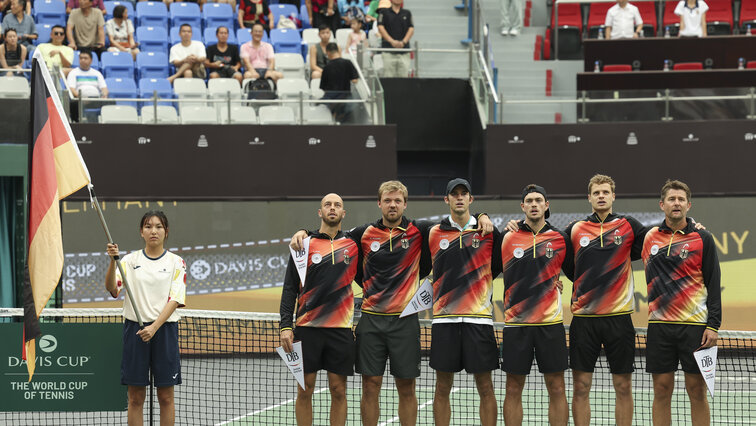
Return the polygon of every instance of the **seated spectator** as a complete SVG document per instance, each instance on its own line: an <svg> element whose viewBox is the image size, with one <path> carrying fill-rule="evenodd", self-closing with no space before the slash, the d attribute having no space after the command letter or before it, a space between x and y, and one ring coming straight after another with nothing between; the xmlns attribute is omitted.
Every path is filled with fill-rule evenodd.
<svg viewBox="0 0 756 426"><path fill-rule="evenodd" d="M352 19L357 19L363 22L364 20L365 14L362 0L338 0L337 4L342 23L341 27L350 27Z"/></svg>
<svg viewBox="0 0 756 426"><path fill-rule="evenodd" d="M305 3L308 13L309 20L313 28L320 28L321 25L327 25L334 33L339 26L340 22L338 18L336 0L305 0Z"/></svg>
<svg viewBox="0 0 756 426"><path fill-rule="evenodd" d="M105 29L111 44L107 51L116 52L122 51L125 52L131 52L133 58L135 61L139 50L133 36L134 34L134 28L132 22L128 17L128 11L124 5L117 5L113 10L113 18L107 21L105 25Z"/></svg>
<svg viewBox="0 0 756 426"><path fill-rule="evenodd" d="M24 13L27 8L27 0L11 0L10 5L10 13L6 14L2 21L2 30L14 29L16 31L18 42L28 48L33 47L33 40L37 39L37 34L34 19L28 13Z"/></svg>
<svg viewBox="0 0 756 426"><path fill-rule="evenodd" d="M105 24L102 11L100 9L92 7L92 0L79 0L79 8L74 9L69 16L67 27L67 35L70 47L75 50L87 50L94 51L99 53L104 47L104 26Z"/></svg>
<svg viewBox="0 0 756 426"><path fill-rule="evenodd" d="M207 47L206 52L205 66L210 70L209 78L235 78L241 85L242 81L242 75L239 71L241 64L239 54L239 50L237 46L228 44L229 30L226 26L219 26L216 31L217 44L211 45Z"/></svg>
<svg viewBox="0 0 756 426"><path fill-rule="evenodd" d="M327 45L326 50L328 58L328 62L323 71L320 83L320 87L325 93L322 99L351 99L351 85L357 82L359 76L354 66L351 61L341 57L338 45L332 42ZM327 104L337 121L343 121L351 110L350 104Z"/></svg>
<svg viewBox="0 0 756 426"><path fill-rule="evenodd" d="M9 10L10 12L12 0L0 0L0 13L4 14L8 14ZM27 1L26 4L25 8L25 12L27 15L31 15L32 11L31 4L31 2Z"/></svg>
<svg viewBox="0 0 756 426"><path fill-rule="evenodd" d="M18 38L16 30L12 28L5 29L4 43L0 47L0 68L13 68L22 69L23 62L26 57L27 53L26 47L18 42ZM10 76L15 75L21 76L24 73L8 71L6 75Z"/></svg>
<svg viewBox="0 0 756 426"><path fill-rule="evenodd" d="M324 24L319 27L319 34L320 42L317 44L309 46L309 52L310 70L311 78L314 79L320 78L323 70L327 62L326 47L330 42L332 35L331 28Z"/></svg>
<svg viewBox="0 0 756 426"><path fill-rule="evenodd" d="M63 44L65 37L65 27L58 25L54 25L51 30L51 42L38 45L37 49L45 60L47 67L52 71L54 67L61 68L66 76L70 71L70 67L74 59L74 50L70 47Z"/></svg>
<svg viewBox="0 0 756 426"><path fill-rule="evenodd" d="M638 8L627 1L629 0L618 0L616 4L611 7L607 12L605 23L605 39L638 38L642 30L643 22Z"/></svg>
<svg viewBox="0 0 756 426"><path fill-rule="evenodd" d="M261 41L264 33L263 25L258 22L253 25L251 33L252 35L252 40L241 45L241 56L245 69L244 78L258 79L259 78L271 78L274 82L283 77L282 73L274 70L275 66L275 60L273 47L271 44Z"/></svg>
<svg viewBox="0 0 756 426"><path fill-rule="evenodd" d="M702 0L681 0L676 7L674 11L675 15L680 16L680 22L679 37L707 37L706 13L710 7Z"/></svg>
<svg viewBox="0 0 756 426"><path fill-rule="evenodd" d="M204 79L206 75L204 64L206 56L206 49L201 41L192 40L192 27L188 24L181 24L179 32L181 41L170 48L169 62L175 66L177 73L167 78L171 83L178 78L200 78Z"/></svg>
<svg viewBox="0 0 756 426"><path fill-rule="evenodd" d="M363 28L363 22L353 18L350 22L350 26L352 31L349 35L345 48L345 52L347 52L354 56L356 55L358 45L362 44L365 47L367 47L367 36Z"/></svg>
<svg viewBox="0 0 756 426"><path fill-rule="evenodd" d="M261 23L267 31L274 28L274 16L269 7L268 0L240 0L237 18L240 28L252 28L255 23Z"/></svg>
<svg viewBox="0 0 756 426"><path fill-rule="evenodd" d="M70 110L73 121L79 121L79 98L108 98L108 89L103 75L98 71L91 68L92 58L92 53L87 50L82 50L79 56L79 67L72 69L68 75L67 82L70 92L77 99L71 102ZM93 109L103 105L99 103L92 103L83 106L91 106L93 110L88 111L87 121L95 121L100 109Z"/></svg>
<svg viewBox="0 0 756 426"><path fill-rule="evenodd" d="M73 10L80 7L79 0L68 0L66 6L66 14L70 14ZM100 9L104 16L106 13L106 9L104 5L104 0L92 0L92 7Z"/></svg>

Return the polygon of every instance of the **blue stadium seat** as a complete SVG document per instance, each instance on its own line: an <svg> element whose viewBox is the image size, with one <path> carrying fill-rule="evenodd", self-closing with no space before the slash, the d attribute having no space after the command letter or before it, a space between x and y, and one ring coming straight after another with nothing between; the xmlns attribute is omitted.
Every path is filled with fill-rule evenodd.
<svg viewBox="0 0 756 426"><path fill-rule="evenodd" d="M270 10L274 16L274 22L277 26L280 16L284 16L289 17L293 14L294 16L298 18L299 12L297 7L291 4L270 4L269 6Z"/></svg>
<svg viewBox="0 0 756 426"><path fill-rule="evenodd" d="M170 22L172 27L187 23L194 27L201 28L202 17L198 3L184 2L173 2L170 7Z"/></svg>
<svg viewBox="0 0 756 426"><path fill-rule="evenodd" d="M137 87L133 78L122 78L105 78L109 93L109 97L114 98L137 98ZM116 104L121 105L129 105L136 108L136 102L117 101Z"/></svg>
<svg viewBox="0 0 756 426"><path fill-rule="evenodd" d="M251 33L248 28L239 28L236 32L236 37L237 41L240 46L243 44L252 40ZM262 41L270 43L270 40L267 33L263 33Z"/></svg>
<svg viewBox="0 0 756 426"><path fill-rule="evenodd" d="M301 54L302 50L302 42L300 34L297 30L289 29L274 29L270 31L270 39L276 53L297 53Z"/></svg>
<svg viewBox="0 0 756 426"><path fill-rule="evenodd" d="M100 70L100 64L98 58L96 54L92 54L92 61L91 68L98 70ZM80 51L76 50L78 51L74 51L74 59L72 63L72 68L75 68L79 66L79 59Z"/></svg>
<svg viewBox="0 0 756 426"><path fill-rule="evenodd" d="M114 10L115 6L122 5L126 7L128 15L128 18L132 20L132 24L135 17L135 12L133 4L129 1L112 0L110 1L104 1L104 5L106 10L106 14L105 19L106 21L112 18L113 8Z"/></svg>
<svg viewBox="0 0 756 426"><path fill-rule="evenodd" d="M38 35L37 39L33 41L34 47L42 43L47 43L51 41L51 31L53 24L36 24L36 30Z"/></svg>
<svg viewBox="0 0 756 426"><path fill-rule="evenodd" d="M110 78L115 77L134 78L134 63L130 52L103 52L101 56L101 66L104 76Z"/></svg>
<svg viewBox="0 0 756 426"><path fill-rule="evenodd" d="M167 29L161 26L155 27L141 26L136 29L136 39L139 43L140 51L162 52L165 53L169 51L169 43Z"/></svg>
<svg viewBox="0 0 756 426"><path fill-rule="evenodd" d="M137 56L136 62L137 76L139 78L167 78L169 75L169 71L168 54L161 52L140 52Z"/></svg>
<svg viewBox="0 0 756 426"><path fill-rule="evenodd" d="M302 29L312 28L311 23L309 20L309 16L307 12L306 4L302 4L300 8L300 11L299 16L302 23Z"/></svg>
<svg viewBox="0 0 756 426"><path fill-rule="evenodd" d="M170 40L171 46L181 42L181 38L179 33L180 31L180 26L175 26L170 29ZM202 41L202 33L198 27L192 26L192 40L198 41Z"/></svg>
<svg viewBox="0 0 756 426"><path fill-rule="evenodd" d="M162 99L174 99L173 90L171 84L166 78L143 78L139 80L139 98L151 98L156 90L158 95ZM159 102L158 105L167 105L176 106L171 102L167 103Z"/></svg>
<svg viewBox="0 0 756 426"><path fill-rule="evenodd" d="M217 39L216 34L217 27L209 27L204 29L204 38L203 36L205 46L209 46L217 43ZM228 43L230 44L238 44L236 37L233 32L229 32Z"/></svg>
<svg viewBox="0 0 756 426"><path fill-rule="evenodd" d="M167 31L169 18L167 9L164 3L160 2L146 1L137 2L136 11L136 18L138 22L135 23L141 26L164 27Z"/></svg>
<svg viewBox="0 0 756 426"><path fill-rule="evenodd" d="M34 16L36 24L46 24L61 25L65 26L67 20L65 3L59 0L39 0L34 3Z"/></svg>
<svg viewBox="0 0 756 426"><path fill-rule="evenodd" d="M229 4L223 3L206 3L203 7L202 14L203 24L205 28L213 27L217 27L222 25L228 27L230 32L234 31L235 18L233 10Z"/></svg>

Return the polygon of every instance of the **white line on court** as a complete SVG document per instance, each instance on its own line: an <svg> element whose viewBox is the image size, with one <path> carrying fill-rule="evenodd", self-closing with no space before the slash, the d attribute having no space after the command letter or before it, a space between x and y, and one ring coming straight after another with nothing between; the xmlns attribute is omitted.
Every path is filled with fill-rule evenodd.
<svg viewBox="0 0 756 426"><path fill-rule="evenodd" d="M380 425L377 426L385 426L389 424L394 423L399 421L399 418L400 417L396 416L384 422L378 424ZM418 411L433 403L433 399L431 399L418 406ZM450 393L454 393L460 390L460 388L457 388L453 387Z"/></svg>
<svg viewBox="0 0 756 426"><path fill-rule="evenodd" d="M277 404L271 405L265 408L248 413L220 423L216 423L215 426L219 426L228 424L235 421L243 419L247 417L256 415L272 409L287 405L295 401L295 399L294 398L283 401ZM313 391L313 394L317 394L324 391L328 389L327 386Z"/></svg>

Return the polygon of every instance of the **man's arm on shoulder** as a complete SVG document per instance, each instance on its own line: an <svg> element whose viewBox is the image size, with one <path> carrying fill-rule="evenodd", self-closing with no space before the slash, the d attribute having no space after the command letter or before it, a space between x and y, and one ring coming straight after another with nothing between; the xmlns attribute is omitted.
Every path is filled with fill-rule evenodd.
<svg viewBox="0 0 756 426"><path fill-rule="evenodd" d="M722 314L721 299L721 271L717 253L716 245L711 234L707 231L699 230L698 232L702 239L703 244L702 263L702 269L704 284L707 289L707 303L708 315L707 328L717 332L721 325Z"/></svg>
<svg viewBox="0 0 756 426"><path fill-rule="evenodd" d="M568 235L564 232L559 231L564 239L565 245L565 257L562 264L562 270L567 278L571 281L574 281L574 250L570 239Z"/></svg>
<svg viewBox="0 0 756 426"><path fill-rule="evenodd" d="M638 220L631 216L625 216L626 219L631 226L634 235L634 239L631 251L631 261L640 260L642 252L644 239L647 232L648 232L649 228L643 226Z"/></svg>
<svg viewBox="0 0 756 426"><path fill-rule="evenodd" d="M285 275L280 304L280 330L293 329L293 318L297 295L299 294L300 281L296 265L291 255L290 255Z"/></svg>

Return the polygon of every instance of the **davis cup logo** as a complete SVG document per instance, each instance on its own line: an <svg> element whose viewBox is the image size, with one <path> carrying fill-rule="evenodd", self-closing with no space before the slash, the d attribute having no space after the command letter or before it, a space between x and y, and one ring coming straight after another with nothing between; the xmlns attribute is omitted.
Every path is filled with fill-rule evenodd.
<svg viewBox="0 0 756 426"><path fill-rule="evenodd" d="M197 280L203 280L207 278L210 274L211 270L210 264L204 260L200 259L194 262L193 262L189 270L192 277Z"/></svg>
<svg viewBox="0 0 756 426"><path fill-rule="evenodd" d="M52 335L43 335L39 340L39 348L44 352L49 353L54 351L57 347L57 339Z"/></svg>

